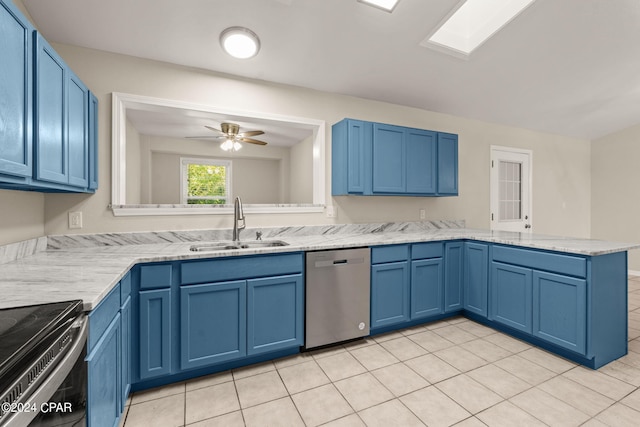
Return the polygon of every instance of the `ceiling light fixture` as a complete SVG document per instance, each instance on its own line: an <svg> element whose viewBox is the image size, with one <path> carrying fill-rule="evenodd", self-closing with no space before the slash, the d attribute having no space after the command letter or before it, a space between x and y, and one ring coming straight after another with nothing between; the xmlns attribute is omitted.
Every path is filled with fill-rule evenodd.
<svg viewBox="0 0 640 427"><path fill-rule="evenodd" d="M388 12L392 12L396 6L399 1L400 0L357 0L362 3L363 3L379 8Z"/></svg>
<svg viewBox="0 0 640 427"><path fill-rule="evenodd" d="M460 7L447 17L435 32L420 43L421 46L430 47L439 47L450 50L447 52L467 56L486 41L499 31L536 0L466 0Z"/></svg>
<svg viewBox="0 0 640 427"><path fill-rule="evenodd" d="M240 59L247 59L256 55L260 48L260 41L257 35L252 31L246 28L236 26L225 29L220 35L220 43L225 52L234 57Z"/></svg>
<svg viewBox="0 0 640 427"><path fill-rule="evenodd" d="M242 145L237 141L233 139L229 138L224 141L220 146L220 148L224 151L237 151L241 149Z"/></svg>

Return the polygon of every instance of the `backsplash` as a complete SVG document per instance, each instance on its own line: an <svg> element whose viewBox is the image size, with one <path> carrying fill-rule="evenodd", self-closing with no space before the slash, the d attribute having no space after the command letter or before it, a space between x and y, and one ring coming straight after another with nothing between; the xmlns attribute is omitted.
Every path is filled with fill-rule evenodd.
<svg viewBox="0 0 640 427"><path fill-rule="evenodd" d="M42 237L23 241L6 245L0 246L0 264L4 264L29 256L47 249L47 237Z"/></svg>

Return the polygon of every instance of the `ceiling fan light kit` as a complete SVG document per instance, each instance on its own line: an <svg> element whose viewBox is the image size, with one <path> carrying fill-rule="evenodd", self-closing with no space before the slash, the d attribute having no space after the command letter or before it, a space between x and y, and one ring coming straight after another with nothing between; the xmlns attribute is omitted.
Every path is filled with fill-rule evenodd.
<svg viewBox="0 0 640 427"><path fill-rule="evenodd" d="M262 130L246 131L239 134L240 128L239 124L225 122L220 124L221 129L217 129L213 127L205 125L205 128L221 135L216 136L188 137L186 138L195 138L199 139L206 138L224 139L220 146L221 149L225 151L239 151L242 147L241 141L242 142L263 146L267 145L267 143L250 137L265 134Z"/></svg>
<svg viewBox="0 0 640 427"><path fill-rule="evenodd" d="M248 59L257 55L260 48L260 41L257 35L252 31L243 27L235 26L224 29L220 35L220 43L224 51L235 58L242 59Z"/></svg>

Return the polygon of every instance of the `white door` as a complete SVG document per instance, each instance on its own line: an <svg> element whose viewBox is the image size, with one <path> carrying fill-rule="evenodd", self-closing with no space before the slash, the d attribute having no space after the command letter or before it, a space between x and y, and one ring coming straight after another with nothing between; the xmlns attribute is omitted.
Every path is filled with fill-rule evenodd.
<svg viewBox="0 0 640 427"><path fill-rule="evenodd" d="M532 151L505 147L491 146L491 153L490 193L491 201L491 230L526 232L532 232L531 203L531 173Z"/></svg>

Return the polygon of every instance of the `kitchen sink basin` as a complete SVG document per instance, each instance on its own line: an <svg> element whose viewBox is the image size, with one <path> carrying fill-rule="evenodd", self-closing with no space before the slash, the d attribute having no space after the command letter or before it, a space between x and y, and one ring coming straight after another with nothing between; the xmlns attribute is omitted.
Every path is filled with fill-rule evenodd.
<svg viewBox="0 0 640 427"><path fill-rule="evenodd" d="M288 243L280 240L257 240L255 241L244 241L236 242L232 241L214 242L192 245L190 248L191 251L199 252L206 251L215 251L234 250L256 248L279 247L290 245Z"/></svg>

